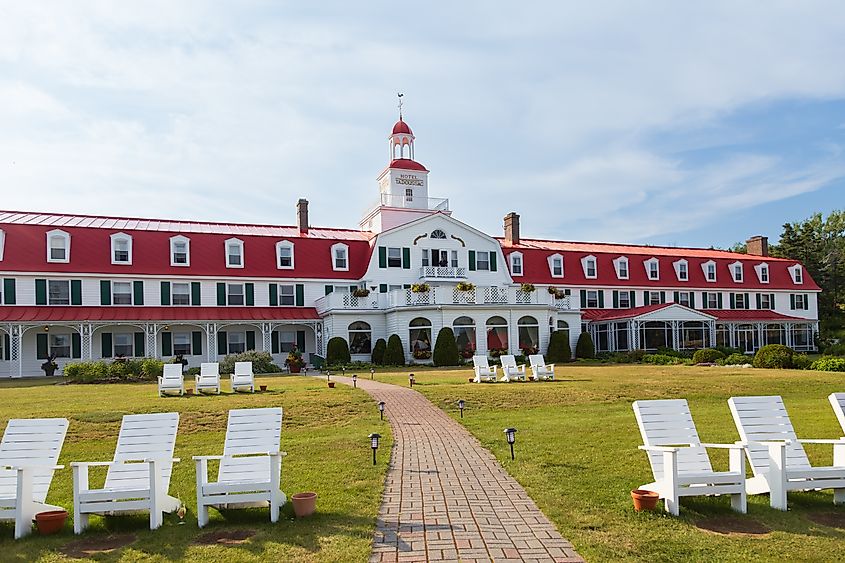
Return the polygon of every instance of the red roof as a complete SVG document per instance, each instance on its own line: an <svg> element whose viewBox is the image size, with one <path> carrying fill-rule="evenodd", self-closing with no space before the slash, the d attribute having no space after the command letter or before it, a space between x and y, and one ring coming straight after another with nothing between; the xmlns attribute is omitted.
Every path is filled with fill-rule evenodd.
<svg viewBox="0 0 845 563"><path fill-rule="evenodd" d="M43 322L48 323L63 322L140 321L157 321L170 322L203 320L212 321L248 321L307 320L319 320L316 309L308 307L151 307L105 306L101 307L79 306L8 306L0 308L0 322Z"/></svg>
<svg viewBox="0 0 845 563"><path fill-rule="evenodd" d="M760 321L773 320L778 321L785 320L809 322L816 320L791 316L768 310L704 310L701 312L717 317L718 320L731 321Z"/></svg>
<svg viewBox="0 0 845 563"><path fill-rule="evenodd" d="M411 170L424 171L428 170L421 164L413 160L409 159L399 158L401 159L393 159L389 164L388 168L393 168Z"/></svg>
<svg viewBox="0 0 845 563"><path fill-rule="evenodd" d="M644 314L663 309L670 306L678 304L672 303L666 303L662 304L656 304L625 309L586 309L582 310L582 318L593 321L602 321L624 319L637 317Z"/></svg>
<svg viewBox="0 0 845 563"><path fill-rule="evenodd" d="M406 134L413 135L412 131L408 125L403 121L400 116L399 122L398 120L393 127L392 134Z"/></svg>
<svg viewBox="0 0 845 563"><path fill-rule="evenodd" d="M596 322L618 320L634 318L672 306L688 308L676 303L663 303L624 309L582 309L582 316L584 320ZM806 319L798 318L767 310L696 310L696 312L713 317L721 321L780 321L784 320L803 321L809 321Z"/></svg>

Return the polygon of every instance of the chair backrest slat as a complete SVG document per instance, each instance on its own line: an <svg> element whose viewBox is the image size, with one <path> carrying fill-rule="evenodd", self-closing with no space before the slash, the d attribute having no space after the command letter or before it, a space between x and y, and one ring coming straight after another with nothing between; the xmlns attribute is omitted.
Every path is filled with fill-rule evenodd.
<svg viewBox="0 0 845 563"><path fill-rule="evenodd" d="M178 428L179 413L167 413L124 415L119 433L114 458L115 462L156 458L161 460L164 487L167 491L172 470L172 462ZM132 489L149 489L149 471L147 463L117 463L109 466L105 486L109 488Z"/></svg>
<svg viewBox="0 0 845 563"><path fill-rule="evenodd" d="M489 365L488 358L485 356L477 355L473 355L473 361L474 367L479 368L489 369Z"/></svg>
<svg viewBox="0 0 845 563"><path fill-rule="evenodd" d="M748 456L754 475L762 475L768 472L769 462L768 446L760 443L767 441L791 441L787 448L787 469L803 470L811 467L805 451L798 439L782 399L780 396L753 396L749 397L731 397L728 403L742 442L748 443Z"/></svg>
<svg viewBox="0 0 845 563"><path fill-rule="evenodd" d="M163 375L163 380L181 380L183 375L182 372L182 364L164 364Z"/></svg>
<svg viewBox="0 0 845 563"><path fill-rule="evenodd" d="M503 367L509 367L517 368L516 360L514 355L502 355L500 357L501 363Z"/></svg>
<svg viewBox="0 0 845 563"><path fill-rule="evenodd" d="M45 466L33 471L33 501L44 503L55 470L51 468L57 464L69 424L68 420L63 418L50 418L48 419L10 419L7 425L0 446L0 465L25 466ZM14 495L16 488L16 471L0 469L0 496L8 497Z"/></svg>
<svg viewBox="0 0 845 563"><path fill-rule="evenodd" d="M268 408L240 409L230 410L224 447L224 455L234 455L258 452L279 452L280 444L283 410L279 407ZM253 456L251 457L225 458L221 461L218 472L218 480L224 482L248 479L257 480L268 480L270 475L269 456Z"/></svg>
<svg viewBox="0 0 845 563"><path fill-rule="evenodd" d="M646 400L633 402L633 407L644 445L651 446L693 446L681 449L678 454L678 474L691 473L708 473L713 471L707 452L702 446L686 399L672 399L670 400ZM663 479L663 453L648 451L648 456L655 480Z"/></svg>
<svg viewBox="0 0 845 563"><path fill-rule="evenodd" d="M241 376L247 376L252 375L253 366L252 362L236 362L234 368L234 374Z"/></svg>
<svg viewBox="0 0 845 563"><path fill-rule="evenodd" d="M201 363L201 367L200 376L203 377L213 376L214 377L219 376L219 362L207 362Z"/></svg>
<svg viewBox="0 0 845 563"><path fill-rule="evenodd" d="M845 393L833 393L829 396L829 400L832 406L844 433L845 431Z"/></svg>
<svg viewBox="0 0 845 563"><path fill-rule="evenodd" d="M544 367L546 364L543 355L539 354L529 355L529 361L531 366L539 366Z"/></svg>

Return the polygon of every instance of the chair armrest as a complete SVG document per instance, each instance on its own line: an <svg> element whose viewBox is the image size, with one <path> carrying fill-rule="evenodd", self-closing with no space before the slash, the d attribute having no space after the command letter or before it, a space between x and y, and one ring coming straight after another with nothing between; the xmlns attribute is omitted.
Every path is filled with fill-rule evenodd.
<svg viewBox="0 0 845 563"><path fill-rule="evenodd" d="M547 369L554 369L555 364L546 364L545 367Z"/></svg>
<svg viewBox="0 0 845 563"><path fill-rule="evenodd" d="M118 462L114 461L103 461L99 462L71 462L70 465L72 467L91 467L106 466L110 466Z"/></svg>
<svg viewBox="0 0 845 563"><path fill-rule="evenodd" d="M737 449L739 450L744 449L744 445L735 443L733 444L729 444L707 443L702 443L698 445L706 448L729 449Z"/></svg>
<svg viewBox="0 0 845 563"><path fill-rule="evenodd" d="M286 456L287 452L272 452L264 450L266 451L242 452L235 454L197 456L193 456L193 460L197 461L206 460L214 460L231 459L243 457L263 455L268 456L277 455Z"/></svg>
<svg viewBox="0 0 845 563"><path fill-rule="evenodd" d="M845 444L845 438L838 439L799 439L798 442L808 444Z"/></svg>
<svg viewBox="0 0 845 563"><path fill-rule="evenodd" d="M22 470L43 469L47 469L56 470L63 469L66 467L63 465L42 465L34 464L30 465L24 464L6 464L0 465L3 469L14 470Z"/></svg>
<svg viewBox="0 0 845 563"><path fill-rule="evenodd" d="M663 452L677 452L684 447L678 446L674 447L664 446L654 446L642 445L637 448L644 451Z"/></svg>
<svg viewBox="0 0 845 563"><path fill-rule="evenodd" d="M207 455L205 456L193 456L192 459L196 461L209 460L220 460L227 456L219 455Z"/></svg>

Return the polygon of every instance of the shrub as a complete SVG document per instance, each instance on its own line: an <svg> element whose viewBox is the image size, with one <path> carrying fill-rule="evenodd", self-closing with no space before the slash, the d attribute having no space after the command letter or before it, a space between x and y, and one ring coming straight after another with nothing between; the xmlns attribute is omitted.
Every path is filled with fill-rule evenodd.
<svg viewBox="0 0 845 563"><path fill-rule="evenodd" d="M89 362L74 362L66 365L63 372L68 381L74 383L110 383L126 381L132 381L153 380L163 372L163 362L149 358L134 360L125 360L110 362L103 361Z"/></svg>
<svg viewBox="0 0 845 563"><path fill-rule="evenodd" d="M819 371L828 371L845 372L845 358L837 357L823 357L812 363L811 369Z"/></svg>
<svg viewBox="0 0 845 563"><path fill-rule="evenodd" d="M793 369L806 370L810 369L814 361L805 354L797 354L797 353L793 355Z"/></svg>
<svg viewBox="0 0 845 563"><path fill-rule="evenodd" d="M405 358L403 346L400 337L394 334L389 337L384 358L384 365L391 366L401 366L405 365Z"/></svg>
<svg viewBox="0 0 845 563"><path fill-rule="evenodd" d="M794 353L792 349L784 345L777 344L774 344L761 347L754 356L753 365L756 368L787 369L792 367L792 358Z"/></svg>
<svg viewBox="0 0 845 563"><path fill-rule="evenodd" d="M443 327L438 333L433 354L433 362L434 366L457 366L460 362L460 358L454 333L450 327Z"/></svg>
<svg viewBox="0 0 845 563"><path fill-rule="evenodd" d="M750 363L748 356L741 354L734 353L725 358L723 362L724 365L744 365Z"/></svg>
<svg viewBox="0 0 845 563"><path fill-rule="evenodd" d="M545 356L545 360L550 363L555 363L570 362L572 359L571 348L569 340L569 335L568 331L554 331L551 335L547 352Z"/></svg>
<svg viewBox="0 0 845 563"><path fill-rule="evenodd" d="M632 350L626 353L626 361L633 363L638 363L642 362L644 358L648 351L641 349L636 350Z"/></svg>
<svg viewBox="0 0 845 563"><path fill-rule="evenodd" d="M340 366L348 364L351 360L351 357L347 341L341 337L332 337L327 344L326 364L330 366Z"/></svg>
<svg viewBox="0 0 845 563"><path fill-rule="evenodd" d="M688 360L676 356L660 354L646 354L643 358L644 363L656 365L678 365L685 364Z"/></svg>
<svg viewBox="0 0 845 563"><path fill-rule="evenodd" d="M690 351L680 351L665 347L657 348L656 354L670 356L687 359L692 358L694 352Z"/></svg>
<svg viewBox="0 0 845 563"><path fill-rule="evenodd" d="M194 376L199 375L201 371L201 367L191 367L186 370L185 373L186 376Z"/></svg>
<svg viewBox="0 0 845 563"><path fill-rule="evenodd" d="M589 359L595 357L595 347L592 338L588 332L582 332L579 336L576 346L576 357L580 359L583 358Z"/></svg>
<svg viewBox="0 0 845 563"><path fill-rule="evenodd" d="M832 344L824 349L824 354L827 356L845 356L845 343L838 343L836 344Z"/></svg>
<svg viewBox="0 0 845 563"><path fill-rule="evenodd" d="M276 373L282 371L280 367L273 363L273 359L269 352L249 350L242 353L227 355L220 363L219 368L221 374L230 374L234 373L234 366L236 362L252 362L253 372L257 374L268 373Z"/></svg>
<svg viewBox="0 0 845 563"><path fill-rule="evenodd" d="M379 338L375 343L374 347L373 347L371 360L374 365L384 365L384 359L387 345L385 339Z"/></svg>
<svg viewBox="0 0 845 563"><path fill-rule="evenodd" d="M693 355L692 360L694 364L707 363L714 363L725 358L725 354L720 350L713 348L697 350Z"/></svg>
<svg viewBox="0 0 845 563"><path fill-rule="evenodd" d="M732 354L739 354L743 353L739 349L726 346L720 346L718 345L711 348L719 351L726 357Z"/></svg>

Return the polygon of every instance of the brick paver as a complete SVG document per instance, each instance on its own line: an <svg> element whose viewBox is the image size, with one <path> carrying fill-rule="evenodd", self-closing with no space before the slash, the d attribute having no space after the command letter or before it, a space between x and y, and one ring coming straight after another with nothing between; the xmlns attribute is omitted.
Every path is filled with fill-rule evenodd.
<svg viewBox="0 0 845 563"><path fill-rule="evenodd" d="M394 444L374 540L371 562L449 561L582 561L569 541L563 538L524 490L477 440L460 425L414 390L380 382L360 379L357 384L377 401L386 401L385 413L393 430ZM351 385L351 379L332 376L333 380Z"/></svg>

